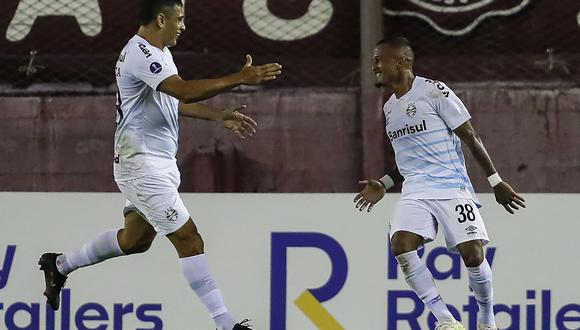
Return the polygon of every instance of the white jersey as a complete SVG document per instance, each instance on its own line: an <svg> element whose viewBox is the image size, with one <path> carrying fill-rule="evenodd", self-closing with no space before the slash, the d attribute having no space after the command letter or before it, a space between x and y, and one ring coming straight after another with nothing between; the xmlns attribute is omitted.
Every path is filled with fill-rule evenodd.
<svg viewBox="0 0 580 330"><path fill-rule="evenodd" d="M443 199L466 198L472 199L478 204L473 187L468 176L460 140L452 131L471 118L466 108L459 98L444 83L416 76L409 91L399 99L393 94L385 104L384 109L386 120L386 132L395 152L396 163L401 175L405 178L402 190L402 198L421 199Z"/></svg>
<svg viewBox="0 0 580 330"><path fill-rule="evenodd" d="M178 99L156 90L158 86L165 79L178 73L171 54L167 47L162 50L151 45L142 37L135 35L127 44L121 52L115 70L118 89L117 98L117 126L115 136L114 176L116 181L125 181L149 175L177 171L176 156L178 145Z"/></svg>

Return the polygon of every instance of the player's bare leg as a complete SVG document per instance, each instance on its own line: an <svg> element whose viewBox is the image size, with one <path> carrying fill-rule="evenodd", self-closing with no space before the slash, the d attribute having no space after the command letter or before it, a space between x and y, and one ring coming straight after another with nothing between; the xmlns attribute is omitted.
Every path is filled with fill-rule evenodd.
<svg viewBox="0 0 580 330"><path fill-rule="evenodd" d="M420 246L424 243L424 238L421 236L411 232L405 231L397 231L393 236L391 243L391 248L393 255L398 256L410 252L418 250Z"/></svg>
<svg viewBox="0 0 580 330"><path fill-rule="evenodd" d="M391 242L391 249L400 266L403 273L408 284L423 302L428 309L432 312L438 321L438 325L436 329L464 329L463 325L456 321L439 294L432 275L424 262L419 257L417 253L418 248L424 243L424 238L414 233L406 231L397 231L393 236Z"/></svg>
<svg viewBox="0 0 580 330"><path fill-rule="evenodd" d="M233 318L226 308L222 295L213 277L206 257L204 253L204 242L196 226L191 218L180 228L167 236L177 251L184 276L190 286L206 307L219 330L242 330L251 328L244 321L236 324Z"/></svg>
<svg viewBox="0 0 580 330"><path fill-rule="evenodd" d="M123 229L119 230L117 237L118 243L122 251L127 255L147 252L156 236L156 231L150 224L137 213L133 211L134 212L129 212L125 218L125 225Z"/></svg>
<svg viewBox="0 0 580 330"><path fill-rule="evenodd" d="M125 225L123 229L115 229L104 232L91 241L83 245L80 249L62 254L52 253L46 253L42 255L39 261L40 269L44 271L45 281L46 288L44 294L47 298L47 303L55 310L59 309L60 301L60 293L66 281L68 274L77 269L83 267L96 264L108 259L120 256L138 253L142 253L148 250L155 237L156 233L152 226L144 219L135 212L129 212L125 218Z"/></svg>
<svg viewBox="0 0 580 330"><path fill-rule="evenodd" d="M492 275L491 267L484 256L482 240L473 240L456 245L459 251L468 271L469 284L473 291L478 304L480 313L478 321L480 330L492 330L497 329L493 309L493 298Z"/></svg>

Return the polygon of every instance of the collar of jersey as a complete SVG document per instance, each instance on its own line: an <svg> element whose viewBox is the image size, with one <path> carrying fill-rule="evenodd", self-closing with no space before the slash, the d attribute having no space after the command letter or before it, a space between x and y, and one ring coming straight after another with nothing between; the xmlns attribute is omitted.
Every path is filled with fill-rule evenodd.
<svg viewBox="0 0 580 330"><path fill-rule="evenodd" d="M155 46L149 43L146 39L142 37L137 34L133 35L138 38L144 42L152 48L156 50L161 51L163 54L165 49L165 48L162 50Z"/></svg>
<svg viewBox="0 0 580 330"><path fill-rule="evenodd" d="M394 98L394 99L396 102L400 102L404 100L411 92L415 86L416 82L417 82L418 78L420 78L419 76L415 75L412 82L411 88L403 95L399 98L397 98L395 94L393 94Z"/></svg>

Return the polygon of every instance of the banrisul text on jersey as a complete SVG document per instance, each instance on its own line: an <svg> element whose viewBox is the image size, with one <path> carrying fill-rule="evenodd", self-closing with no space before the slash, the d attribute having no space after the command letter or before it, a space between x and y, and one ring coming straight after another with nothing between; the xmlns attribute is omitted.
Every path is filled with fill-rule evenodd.
<svg viewBox="0 0 580 330"><path fill-rule="evenodd" d="M391 142L398 138L404 136L408 134L412 134L420 132L427 131L427 125L425 120L424 119L421 123L414 125L408 125L408 124L403 128L399 129L395 131L387 131L387 134Z"/></svg>

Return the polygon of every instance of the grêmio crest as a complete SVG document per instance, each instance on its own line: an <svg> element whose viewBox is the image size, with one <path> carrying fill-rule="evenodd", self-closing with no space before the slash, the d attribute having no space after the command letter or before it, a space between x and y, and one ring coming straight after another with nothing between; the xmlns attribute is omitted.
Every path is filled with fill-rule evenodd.
<svg viewBox="0 0 580 330"><path fill-rule="evenodd" d="M455 36L465 35L477 27L478 24L488 18L496 16L509 16L517 13L529 4L531 0L389 0L384 2L384 14L391 16L407 16L419 18L427 22L432 27L439 32L446 35Z"/></svg>

